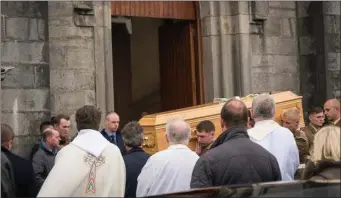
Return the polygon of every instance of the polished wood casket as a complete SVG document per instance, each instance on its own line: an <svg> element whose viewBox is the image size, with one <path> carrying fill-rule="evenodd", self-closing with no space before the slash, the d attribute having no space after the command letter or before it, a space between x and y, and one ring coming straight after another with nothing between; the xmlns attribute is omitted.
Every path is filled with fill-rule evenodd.
<svg viewBox="0 0 341 198"><path fill-rule="evenodd" d="M165 133L165 127L167 120L174 118L182 118L190 124L191 128L191 137L189 147L194 151L196 144L196 133L195 129L197 124L201 121L205 120L209 120L213 122L215 126L216 130L215 136L217 137L221 134L220 117L220 113L221 109L225 102L214 102L207 104L201 105L164 112L153 114L145 116L139 121L140 125L144 128L144 142L143 147L146 152L150 154L153 154L159 151L166 149L168 146ZM286 91L273 94L271 95L275 98L276 104L276 111L275 120L280 123L281 119L281 116L284 111L291 108L298 108L301 112L300 128L304 126L302 102L302 97L296 95L290 91ZM247 106L250 110L252 103L252 97L243 97L245 98L240 98Z"/></svg>

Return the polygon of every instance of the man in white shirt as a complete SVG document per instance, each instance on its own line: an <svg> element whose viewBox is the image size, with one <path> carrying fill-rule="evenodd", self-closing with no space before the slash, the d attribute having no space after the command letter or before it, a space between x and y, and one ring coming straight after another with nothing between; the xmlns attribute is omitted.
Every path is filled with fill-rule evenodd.
<svg viewBox="0 0 341 198"><path fill-rule="evenodd" d="M166 136L169 146L166 150L161 151L151 156L142 170L138 178L138 182L136 196L141 197L176 192L189 190L191 179L193 169L199 157L196 153L192 151L187 147L190 137L190 125L181 119L174 119L167 122L166 127Z"/></svg>
<svg viewBox="0 0 341 198"><path fill-rule="evenodd" d="M98 130L101 118L101 111L94 106L86 105L76 111L75 119L77 124L78 134L74 140L69 144L61 149L57 155L55 160L55 164L45 181L37 197L123 197L125 192L125 184L126 174L125 165L119 148L104 138Z"/></svg>
<svg viewBox="0 0 341 198"><path fill-rule="evenodd" d="M252 116L255 121L255 126L247 131L249 135L251 140L261 145L276 157L281 171L282 181L288 181L293 180L297 169L299 165L299 155L297 146L292 132L288 129L281 126L276 122L274 121L275 111L275 102L274 98L270 95L266 94L262 94L257 96L253 99L252 106Z"/></svg>

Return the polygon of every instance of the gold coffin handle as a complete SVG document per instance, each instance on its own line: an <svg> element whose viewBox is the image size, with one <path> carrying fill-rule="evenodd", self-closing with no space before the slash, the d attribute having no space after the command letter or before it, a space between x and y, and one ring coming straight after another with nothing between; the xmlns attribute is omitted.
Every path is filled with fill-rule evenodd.
<svg viewBox="0 0 341 198"><path fill-rule="evenodd" d="M149 148L153 148L155 145L155 141L154 137L150 136L145 136L144 138L143 147Z"/></svg>

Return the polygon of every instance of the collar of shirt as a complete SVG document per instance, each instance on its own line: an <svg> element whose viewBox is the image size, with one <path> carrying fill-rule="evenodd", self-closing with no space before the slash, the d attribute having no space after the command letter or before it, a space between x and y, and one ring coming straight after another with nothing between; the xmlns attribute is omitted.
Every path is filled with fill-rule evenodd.
<svg viewBox="0 0 341 198"><path fill-rule="evenodd" d="M105 130L106 134L110 137L111 136L116 137L116 131L114 132L109 132L106 128Z"/></svg>
<svg viewBox="0 0 341 198"><path fill-rule="evenodd" d="M333 122L334 126L339 120L340 122L340 117L339 119Z"/></svg>
<svg viewBox="0 0 341 198"><path fill-rule="evenodd" d="M309 123L309 124L315 131L316 133L318 130L318 128L313 125L314 124Z"/></svg>
<svg viewBox="0 0 341 198"><path fill-rule="evenodd" d="M178 149L189 149L186 145L180 144L173 144L175 145L171 145L167 148L171 150Z"/></svg>

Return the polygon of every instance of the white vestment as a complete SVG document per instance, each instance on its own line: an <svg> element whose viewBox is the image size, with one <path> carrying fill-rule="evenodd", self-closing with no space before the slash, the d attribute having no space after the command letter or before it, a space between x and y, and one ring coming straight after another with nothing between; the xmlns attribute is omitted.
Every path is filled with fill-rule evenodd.
<svg viewBox="0 0 341 198"><path fill-rule="evenodd" d="M162 194L176 192L190 190L190 185L192 173L195 165L199 157L196 153L190 150L187 146L178 144L169 146L168 149L159 152L151 156L143 168L137 180L138 180L136 195L138 197L148 196Z"/></svg>
<svg viewBox="0 0 341 198"><path fill-rule="evenodd" d="M272 120L266 120L257 122L254 127L248 130L248 134L251 140L257 143L267 150L276 157L278 163L280 168L282 179L284 181L289 181L294 180L295 173L299 166L299 154L295 139L291 131L288 129L281 126L276 122Z"/></svg>
<svg viewBox="0 0 341 198"><path fill-rule="evenodd" d="M125 181L126 177L125 166L121 153L118 147L105 139L98 131L87 129L80 131L75 139L68 145L62 148L57 155L55 160L55 164L45 181L37 197L124 197L125 189Z"/></svg>

